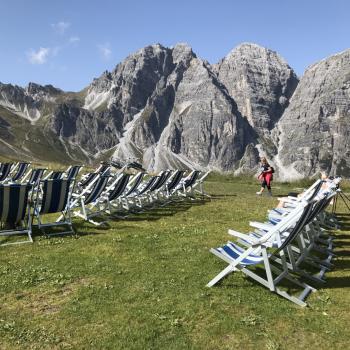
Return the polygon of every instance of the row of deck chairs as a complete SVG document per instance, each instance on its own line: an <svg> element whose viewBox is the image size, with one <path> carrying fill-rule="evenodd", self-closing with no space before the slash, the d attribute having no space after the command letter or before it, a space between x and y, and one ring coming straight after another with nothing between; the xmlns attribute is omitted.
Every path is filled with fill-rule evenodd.
<svg viewBox="0 0 350 350"><path fill-rule="evenodd" d="M77 182L77 176L82 166L71 166L64 172L58 171L50 172L44 177L45 169L36 169L28 170L29 165L27 162L27 172L19 180L9 171L0 183L0 236L6 237L25 234L28 239L24 241L4 241L1 245L25 243L32 242L32 228L33 222L44 233L49 236L58 233L50 232L54 226L61 226L66 229L57 234L75 233L72 221L72 216L78 216L96 225L105 224L109 219L123 217L141 210L151 209L158 205L165 205L173 201L185 198L194 199L199 195L207 196L203 189L203 182L208 173L201 174L201 172L195 170L185 177L185 171L163 171L158 175L150 176L137 164L128 164L122 167L115 173L111 172L111 164L103 164L93 172L85 175ZM62 214L53 222L50 215L49 222L45 222L44 216L56 213ZM125 171L131 167L140 171L133 175Z"/></svg>
<svg viewBox="0 0 350 350"><path fill-rule="evenodd" d="M231 273L240 271L273 292L300 306L307 306L305 299L310 292L314 292L319 285L325 283L325 273L333 266L331 262L333 255L333 237L325 231L330 228L339 228L335 216L325 210L340 190L339 186L340 178L332 180L317 181L307 190L298 197L288 197L283 199L285 207L269 210L266 222L249 222L253 230L246 234L232 230L227 231L230 235L236 237L236 242L230 241L220 247L209 250L229 265L209 282L207 286L212 287ZM299 289L298 295L290 292L291 287Z"/></svg>

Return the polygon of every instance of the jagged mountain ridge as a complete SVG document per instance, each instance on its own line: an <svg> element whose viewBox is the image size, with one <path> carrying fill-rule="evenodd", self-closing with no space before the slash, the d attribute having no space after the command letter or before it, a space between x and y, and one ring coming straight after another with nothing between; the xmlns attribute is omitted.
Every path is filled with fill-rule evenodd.
<svg viewBox="0 0 350 350"><path fill-rule="evenodd" d="M282 175L286 173L296 176L310 175L311 170L306 167L294 172L288 172L285 163L290 161L283 153L289 152L282 137L292 116L285 118L285 113L293 110L292 102L297 100L293 94L298 85L298 78L291 68L277 53L254 44L243 43L233 50L217 64L212 65L196 56L187 44L178 44L172 48L166 48L158 44L146 47L129 56L112 71L104 73L80 93L67 93L50 86L43 87L32 83L25 89L7 84L0 84L0 153L19 156L23 154L39 159L43 157L38 150L34 135L40 131L40 141L49 145L45 156L49 158L51 151L56 159L62 158L69 161L95 162L99 157L136 158L141 161L148 170L157 170L176 167L195 167L225 171L246 172L256 168L259 152L273 158ZM25 136L18 125L25 119ZM323 162L325 170L335 169ZM315 166L312 171L323 170L322 166Z"/></svg>

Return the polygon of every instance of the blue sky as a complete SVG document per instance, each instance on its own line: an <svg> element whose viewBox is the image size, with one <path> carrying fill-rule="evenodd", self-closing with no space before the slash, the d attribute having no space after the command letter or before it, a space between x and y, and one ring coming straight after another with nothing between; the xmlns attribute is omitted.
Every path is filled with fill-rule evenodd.
<svg viewBox="0 0 350 350"><path fill-rule="evenodd" d="M31 81L43 84L51 84L65 90L78 91L87 86L93 78L101 75L103 71L110 70L129 54L149 44L160 43L166 46L172 46L179 42L187 42L197 55L211 63L215 63L241 42L253 42L274 50L281 54L300 76L307 66L334 53L350 48L350 1L344 0L278 0L239 0L218 0L214 1L184 0L171 1L165 0L136 0L132 1L110 0L0 0L0 82L25 86Z"/></svg>

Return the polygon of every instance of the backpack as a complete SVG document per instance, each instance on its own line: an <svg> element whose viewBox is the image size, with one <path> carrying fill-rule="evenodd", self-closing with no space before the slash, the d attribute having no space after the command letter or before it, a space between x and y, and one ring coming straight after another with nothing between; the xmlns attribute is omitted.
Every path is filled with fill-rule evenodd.
<svg viewBox="0 0 350 350"><path fill-rule="evenodd" d="M271 167L271 173L274 173L275 171L273 167L271 165L270 169Z"/></svg>

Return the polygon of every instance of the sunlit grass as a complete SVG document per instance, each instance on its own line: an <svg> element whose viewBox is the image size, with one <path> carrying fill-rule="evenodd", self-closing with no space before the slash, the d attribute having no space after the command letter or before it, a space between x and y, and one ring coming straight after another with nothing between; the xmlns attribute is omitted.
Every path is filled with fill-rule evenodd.
<svg viewBox="0 0 350 350"><path fill-rule="evenodd" d="M1 248L0 267L0 325L1 349L248 349L330 349L347 348L348 342L347 326L350 320L348 311L350 282L349 267L350 223L344 206L340 203L338 209L344 222L343 229L336 232L337 256L334 270L327 274L328 283L308 298L309 307L303 309L270 292L241 274L232 274L217 286L209 289L204 286L226 265L208 252L209 248L218 246L230 239L227 233L228 228L244 231L248 229L249 220L262 220L267 212L276 202L276 197L303 187L306 183L274 184L274 198L256 198L255 193L259 187L254 178L239 178L211 175L205 187L213 196L211 201L187 201L131 216L124 220L112 220L108 229L95 227L80 220L74 221L79 236L47 239L36 234L34 244Z"/></svg>

